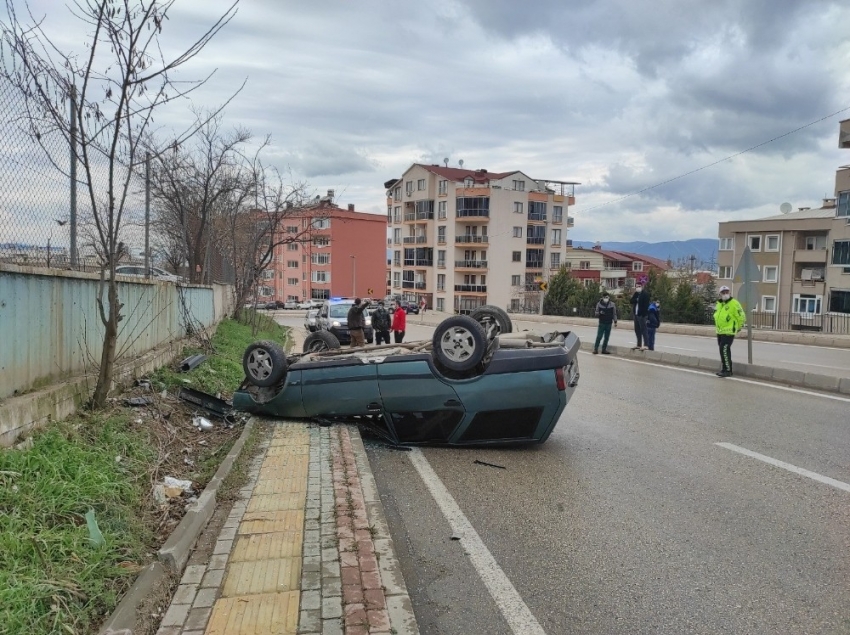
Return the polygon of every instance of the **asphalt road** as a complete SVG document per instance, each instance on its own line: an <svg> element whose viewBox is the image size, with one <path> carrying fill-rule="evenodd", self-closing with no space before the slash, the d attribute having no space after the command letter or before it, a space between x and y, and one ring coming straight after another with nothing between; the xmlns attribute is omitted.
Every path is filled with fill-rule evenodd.
<svg viewBox="0 0 850 635"><path fill-rule="evenodd" d="M542 446L507 450L426 448L406 453L366 439L367 450L423 634L572 633L850 633L850 440L849 399L772 386L741 379L718 379L711 374L581 353L581 384L549 441ZM410 338L427 337L431 329L410 324ZM477 459L506 469L476 464Z"/></svg>

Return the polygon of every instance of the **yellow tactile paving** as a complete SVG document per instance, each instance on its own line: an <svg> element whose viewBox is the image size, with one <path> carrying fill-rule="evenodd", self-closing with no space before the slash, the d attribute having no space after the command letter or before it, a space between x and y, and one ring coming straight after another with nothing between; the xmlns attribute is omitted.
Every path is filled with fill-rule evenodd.
<svg viewBox="0 0 850 635"><path fill-rule="evenodd" d="M277 472L281 474L271 476L275 478L306 478L308 471L308 465L305 463L292 463L288 464L273 462L263 462L260 471L260 480L262 480L264 473Z"/></svg>
<svg viewBox="0 0 850 635"><path fill-rule="evenodd" d="M272 441L268 450L268 456L309 456L309 440L304 441L289 439L279 439L276 443Z"/></svg>
<svg viewBox="0 0 850 635"><path fill-rule="evenodd" d="M272 559L296 557L301 555L303 542L303 530L296 531L255 534L238 536L230 558L231 562L252 561L258 561Z"/></svg>
<svg viewBox="0 0 850 635"><path fill-rule="evenodd" d="M306 499L306 480L301 480L296 483L286 480L278 480L273 478L265 480L259 480L255 486L253 494L257 496L289 493L298 494ZM272 471L267 474L274 474Z"/></svg>
<svg viewBox="0 0 850 635"><path fill-rule="evenodd" d="M301 557L245 562L232 562L228 568L221 597L227 597L298 590L300 586L301 568Z"/></svg>
<svg viewBox="0 0 850 635"><path fill-rule="evenodd" d="M292 454L288 455L281 455L267 456L263 464L265 466L274 466L282 468L289 467L294 467L300 469L306 469L309 464L309 455L299 455Z"/></svg>
<svg viewBox="0 0 850 635"><path fill-rule="evenodd" d="M288 592L241 596L219 599L214 606L206 631L206 635L245 635L249 634L278 635L294 635L297 631L300 594L297 590Z"/></svg>
<svg viewBox="0 0 850 635"><path fill-rule="evenodd" d="M237 533L241 535L278 532L298 530L302 530L304 525L304 510L289 510L285 511L245 513Z"/></svg>
<svg viewBox="0 0 850 635"><path fill-rule="evenodd" d="M304 509L305 505L305 497L303 492L287 492L274 495L254 495L250 500L247 509L247 513L271 511L281 511L299 509Z"/></svg>

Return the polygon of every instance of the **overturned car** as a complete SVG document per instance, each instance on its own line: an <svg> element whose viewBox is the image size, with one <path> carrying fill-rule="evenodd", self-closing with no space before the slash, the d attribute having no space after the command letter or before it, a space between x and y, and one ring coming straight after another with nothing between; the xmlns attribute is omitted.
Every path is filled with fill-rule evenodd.
<svg viewBox="0 0 850 635"><path fill-rule="evenodd" d="M259 341L246 348L242 363L247 377L233 398L233 408L266 416L355 422L394 443L463 445L541 443L549 437L577 385L579 339L573 332L556 332L540 335L530 332L514 333L509 315L497 307L481 306L469 315L450 316L437 325L431 341L342 349L334 336L326 331L309 334L302 353L287 356L277 342Z"/></svg>

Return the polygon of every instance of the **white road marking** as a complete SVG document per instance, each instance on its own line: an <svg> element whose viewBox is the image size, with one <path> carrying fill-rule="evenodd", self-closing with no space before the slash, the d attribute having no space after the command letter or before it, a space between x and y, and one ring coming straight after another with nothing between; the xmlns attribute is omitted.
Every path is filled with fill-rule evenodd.
<svg viewBox="0 0 850 635"><path fill-rule="evenodd" d="M730 443L718 442L715 445L750 457L814 480L831 486L850 493L850 484L810 471L776 459L746 449Z"/></svg>
<svg viewBox="0 0 850 635"><path fill-rule="evenodd" d="M721 380L727 382L734 381L743 383L747 383L759 386L823 398L850 403L850 398L843 397L780 385L772 383L757 381L733 376ZM709 371L703 371L694 369L629 359L617 356L609 356L609 359L626 362L663 368L677 372L683 372L697 374L708 377L713 374ZM590 352L584 351L579 352L584 355L592 355Z"/></svg>
<svg viewBox="0 0 850 635"><path fill-rule="evenodd" d="M450 525L454 534L458 536L473 565L512 631L517 635L545 635L545 632L506 575L500 567L458 505L433 469L420 449L415 448L408 454L414 466Z"/></svg>
<svg viewBox="0 0 850 635"><path fill-rule="evenodd" d="M827 368L840 370L847 371L849 367L845 366L840 367L827 365L807 363L795 361L784 360L780 360L780 363L793 364L810 366L822 368Z"/></svg>
<svg viewBox="0 0 850 635"><path fill-rule="evenodd" d="M679 347L667 346L659 346L661 345L657 346L660 348L664 348L676 350L682 350L696 352L700 352L700 349L683 348Z"/></svg>

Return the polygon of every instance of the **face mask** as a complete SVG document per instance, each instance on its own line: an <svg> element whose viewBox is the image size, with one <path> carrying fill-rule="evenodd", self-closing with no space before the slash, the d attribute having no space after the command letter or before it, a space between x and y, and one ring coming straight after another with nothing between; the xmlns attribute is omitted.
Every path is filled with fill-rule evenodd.
<svg viewBox="0 0 850 635"><path fill-rule="evenodd" d="M609 302L609 298L607 297L603 297L602 301L605 303L608 303Z"/></svg>
<svg viewBox="0 0 850 635"><path fill-rule="evenodd" d="M724 293L720 296L722 300L729 300L731 296L727 293Z"/></svg>
<svg viewBox="0 0 850 635"><path fill-rule="evenodd" d="M636 292L640 293L642 291L642 287L637 287L635 288Z"/></svg>

